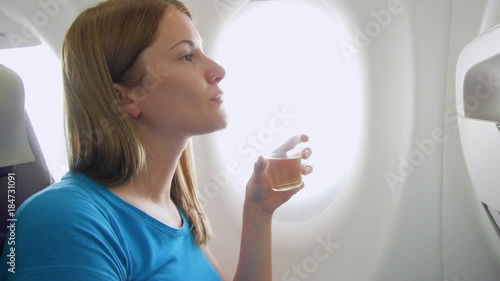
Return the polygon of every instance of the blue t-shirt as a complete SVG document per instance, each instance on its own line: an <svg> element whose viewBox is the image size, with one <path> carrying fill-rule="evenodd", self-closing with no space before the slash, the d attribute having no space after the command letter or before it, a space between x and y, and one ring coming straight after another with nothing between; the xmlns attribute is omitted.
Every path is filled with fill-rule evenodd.
<svg viewBox="0 0 500 281"><path fill-rule="evenodd" d="M221 280L199 246L194 243L189 224L184 214L180 212L183 222L182 228L172 228L162 223L118 197L105 187L82 174L70 172L59 182L49 187L28 199L17 211L15 226L13 230L15 245L5 244L0 267L0 279L8 281L133 281L147 280L152 281L217 281ZM11 247L14 247L15 258L12 258Z"/></svg>

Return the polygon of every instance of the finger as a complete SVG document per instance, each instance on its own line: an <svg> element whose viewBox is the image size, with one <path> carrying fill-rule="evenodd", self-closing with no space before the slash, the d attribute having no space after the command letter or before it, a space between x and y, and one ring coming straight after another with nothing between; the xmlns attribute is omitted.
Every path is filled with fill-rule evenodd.
<svg viewBox="0 0 500 281"><path fill-rule="evenodd" d="M311 156L312 152L311 148L307 147L303 149L302 152L302 159L307 159Z"/></svg>
<svg viewBox="0 0 500 281"><path fill-rule="evenodd" d="M308 136L304 134L300 134L292 137L275 150L273 151L274 153L283 154L292 149L297 145L302 142L306 142L310 139L309 138Z"/></svg>
<svg viewBox="0 0 500 281"><path fill-rule="evenodd" d="M312 165L308 165L304 164L305 165L302 165L301 171L303 175L307 175L313 172L313 167Z"/></svg>
<svg viewBox="0 0 500 281"><path fill-rule="evenodd" d="M264 180L266 179L265 170L266 168L268 163L266 159L262 156L259 156L257 160L254 165L254 167L253 176L256 182L266 181Z"/></svg>
<svg viewBox="0 0 500 281"><path fill-rule="evenodd" d="M254 165L254 173L260 173L264 171L265 171L268 162L267 161L263 156L259 156L257 160Z"/></svg>
<svg viewBox="0 0 500 281"><path fill-rule="evenodd" d="M301 134L297 136L298 141L297 144L300 143L308 142L309 140L309 136L305 134Z"/></svg>

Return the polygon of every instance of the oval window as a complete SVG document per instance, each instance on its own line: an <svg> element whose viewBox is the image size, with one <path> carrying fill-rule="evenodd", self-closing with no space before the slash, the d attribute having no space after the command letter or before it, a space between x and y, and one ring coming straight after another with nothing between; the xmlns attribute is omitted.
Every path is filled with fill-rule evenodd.
<svg viewBox="0 0 500 281"><path fill-rule="evenodd" d="M347 34L326 6L318 1L259 1L248 3L227 27L218 43L215 60L225 67L227 74L221 85L225 93L225 106L229 119L228 128L216 134L218 152L226 163L233 163L233 182L237 182L243 196L245 186L257 157L276 148L288 138L299 133L307 133L311 139L307 145L313 149L313 155L306 162L314 166L314 173L304 177L305 188L277 211L275 219L283 221L298 221L306 219L321 211L330 204L344 183L344 178L351 168L360 135L361 104L358 73L355 65L346 58L341 48L343 42L349 42Z"/></svg>

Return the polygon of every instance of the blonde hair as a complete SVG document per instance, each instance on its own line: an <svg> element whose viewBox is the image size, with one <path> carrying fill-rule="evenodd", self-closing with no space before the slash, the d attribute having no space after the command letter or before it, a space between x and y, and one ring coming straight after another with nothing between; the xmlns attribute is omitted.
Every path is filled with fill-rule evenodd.
<svg viewBox="0 0 500 281"><path fill-rule="evenodd" d="M120 104L119 98L114 89L113 83L119 83L129 86L138 85L145 74L138 65L137 60L142 51L154 41L158 34L160 22L168 9L175 9L182 12L191 18L191 14L183 4L176 0L108 0L82 12L73 23L66 34L62 50L66 135L68 156L71 170L83 173L106 186L113 186L129 182L146 168L146 150L134 126ZM191 231L197 244L206 244L211 237L211 228L197 196L191 145L190 143L181 156L173 178L171 196L173 200L186 216L191 226Z"/></svg>

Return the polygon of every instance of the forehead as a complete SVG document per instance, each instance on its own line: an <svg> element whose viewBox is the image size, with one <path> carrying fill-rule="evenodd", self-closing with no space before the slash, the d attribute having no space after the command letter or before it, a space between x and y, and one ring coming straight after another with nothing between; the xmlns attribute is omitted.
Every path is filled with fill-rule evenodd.
<svg viewBox="0 0 500 281"><path fill-rule="evenodd" d="M196 43L201 43L201 38L197 30L192 21L188 16L181 12L175 9L168 9L165 14L160 23L158 37L156 41L159 41L162 45L165 44L164 47L169 47L183 40L190 40Z"/></svg>

